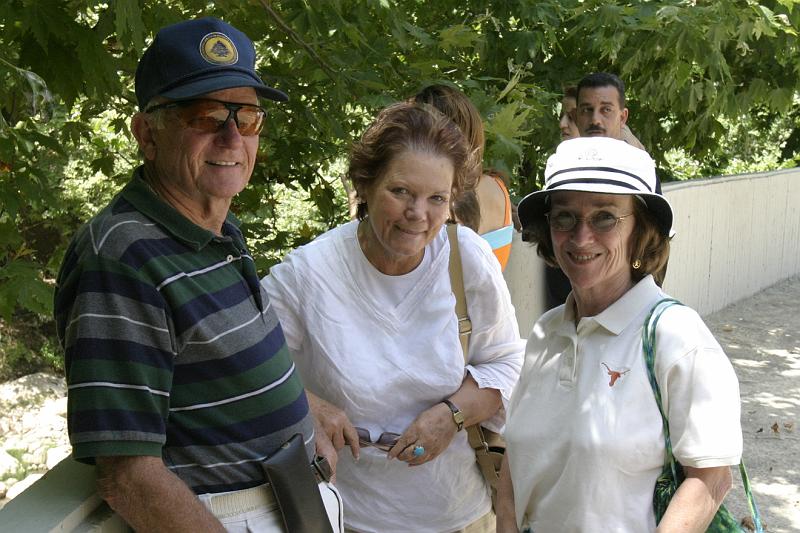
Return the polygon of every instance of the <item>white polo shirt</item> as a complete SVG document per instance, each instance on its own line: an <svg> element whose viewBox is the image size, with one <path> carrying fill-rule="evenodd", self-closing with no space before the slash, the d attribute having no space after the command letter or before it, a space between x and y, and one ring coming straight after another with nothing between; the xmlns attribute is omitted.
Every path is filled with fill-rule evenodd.
<svg viewBox="0 0 800 533"><path fill-rule="evenodd" d="M509 406L506 433L518 524L531 526L536 533L559 532L642 532L656 529L652 501L655 482L662 469L665 451L661 420L648 379L641 343L642 328L646 315L657 301L666 296L649 275L598 316L582 318L575 328L572 294L563 305L543 315L537 322L528 341L522 374ZM663 405L669 419L674 454L681 464L700 468L739 464L742 449L738 382L728 358L696 312L686 306L672 306L661 316L656 333L656 376L661 389Z"/></svg>

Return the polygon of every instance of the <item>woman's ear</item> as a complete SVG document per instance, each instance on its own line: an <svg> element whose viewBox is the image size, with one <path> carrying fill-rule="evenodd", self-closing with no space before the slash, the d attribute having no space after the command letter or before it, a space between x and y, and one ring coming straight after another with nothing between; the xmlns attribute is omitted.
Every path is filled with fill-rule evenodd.
<svg viewBox="0 0 800 533"><path fill-rule="evenodd" d="M154 160L157 152L154 136L154 129L146 114L139 112L134 115L131 120L131 130L137 142L140 151L146 160L150 161Z"/></svg>
<svg viewBox="0 0 800 533"><path fill-rule="evenodd" d="M363 180L359 180L358 182L353 183L354 197L357 204L366 203L367 197L366 199L367 187Z"/></svg>

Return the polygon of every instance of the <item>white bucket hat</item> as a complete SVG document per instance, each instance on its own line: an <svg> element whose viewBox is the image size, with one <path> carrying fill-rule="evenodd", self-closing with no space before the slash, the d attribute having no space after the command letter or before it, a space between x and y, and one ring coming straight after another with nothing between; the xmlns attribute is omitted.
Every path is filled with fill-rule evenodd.
<svg viewBox="0 0 800 533"><path fill-rule="evenodd" d="M544 215L549 209L547 199L553 191L578 191L595 193L636 195L642 199L657 220L661 233L671 237L673 216L671 206L661 193L655 171L655 163L647 153L620 140L604 137L580 137L561 142L554 154L548 159L545 171L545 187L526 196L518 205L518 215L523 228L530 224L533 220Z"/></svg>

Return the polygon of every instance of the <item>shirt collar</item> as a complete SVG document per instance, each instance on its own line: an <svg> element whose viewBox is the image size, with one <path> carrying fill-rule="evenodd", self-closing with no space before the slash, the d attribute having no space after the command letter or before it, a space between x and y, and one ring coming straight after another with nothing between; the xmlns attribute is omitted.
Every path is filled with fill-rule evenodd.
<svg viewBox="0 0 800 533"><path fill-rule="evenodd" d="M618 335L636 319L644 308L649 306L651 302L660 297L661 291L654 280L651 274L641 280L616 301L606 309L594 317L596 322L614 335Z"/></svg>
<svg viewBox="0 0 800 533"><path fill-rule="evenodd" d="M143 167L139 166L134 172L134 176L121 192L122 197L147 217L160 225L163 229L195 250L200 250L217 237L214 233L194 223L160 198L144 180L142 175ZM236 240L242 238L238 228L240 221L229 211L223 226L223 235L229 235Z"/></svg>
<svg viewBox="0 0 800 533"><path fill-rule="evenodd" d="M562 312L553 317L553 321L550 325L550 330L560 335L572 338L576 334L575 313L575 306L573 293L570 291L563 306Z"/></svg>

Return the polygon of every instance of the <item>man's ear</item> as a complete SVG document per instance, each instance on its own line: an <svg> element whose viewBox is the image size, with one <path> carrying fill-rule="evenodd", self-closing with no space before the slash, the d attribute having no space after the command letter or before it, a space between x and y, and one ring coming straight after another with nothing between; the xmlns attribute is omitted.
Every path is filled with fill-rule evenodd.
<svg viewBox="0 0 800 533"><path fill-rule="evenodd" d="M625 125L627 121L628 115L629 113L628 108L624 108L622 111L621 116L621 125Z"/></svg>
<svg viewBox="0 0 800 533"><path fill-rule="evenodd" d="M145 159L151 161L155 159L156 153L156 146L154 138L154 130L145 113L138 112L131 118L131 130L137 142L140 151L143 155Z"/></svg>

